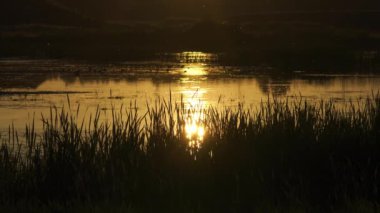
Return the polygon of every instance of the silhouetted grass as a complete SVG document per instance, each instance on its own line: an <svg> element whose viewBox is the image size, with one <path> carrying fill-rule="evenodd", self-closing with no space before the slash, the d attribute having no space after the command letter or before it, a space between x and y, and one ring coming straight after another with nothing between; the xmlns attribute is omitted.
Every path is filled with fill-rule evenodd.
<svg viewBox="0 0 380 213"><path fill-rule="evenodd" d="M3 142L0 149L0 201L3 209L18 211L30 209L43 211L69 209L77 211L106 211L110 205L117 211L163 211L196 212L211 211L234 212L261 211L270 212L286 211L328 212L355 209L375 212L378 208L379 195L380 137L380 96L375 95L355 107L356 102L342 109L331 102L310 103L305 101L269 100L263 103L256 109L249 109L242 106L235 108L221 108L186 109L184 103L161 100L149 106L145 115L138 115L136 107L112 110L112 122L101 122L99 110L85 123L76 119L77 115L52 108L50 116L42 119L44 127L42 134L36 134L34 124L26 125L25 136L20 137L11 126L8 135L2 137ZM185 127L187 118L196 110L201 110L202 118L198 123L205 126L204 140L199 148L189 146Z"/></svg>

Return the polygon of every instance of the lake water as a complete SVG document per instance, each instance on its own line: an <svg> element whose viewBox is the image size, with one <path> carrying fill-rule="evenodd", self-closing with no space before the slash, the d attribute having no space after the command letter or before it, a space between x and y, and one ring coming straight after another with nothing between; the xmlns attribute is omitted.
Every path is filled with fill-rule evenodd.
<svg viewBox="0 0 380 213"><path fill-rule="evenodd" d="M167 99L171 96L173 101L182 101L189 108L196 106L234 107L243 102L246 107L255 107L262 101L266 101L269 96L293 99L305 99L311 101L318 101L322 99L332 100L338 103L345 103L351 100L356 101L370 96L380 90L380 75L362 74L324 74L313 72L294 71L285 73L268 67L252 67L222 66L217 64L215 55L195 52L176 54L174 60L170 59L142 62L126 62L94 64L82 62L42 60L0 60L0 132L6 132L11 124L22 131L29 122L35 121L38 130L41 126L41 116L49 117L51 106L75 110L80 106L80 117L85 117L99 109L105 118L110 115L112 108L129 107L131 103L136 104L141 114L145 112L147 104L153 104L159 98ZM189 124L189 134L196 132L202 136L204 129Z"/></svg>

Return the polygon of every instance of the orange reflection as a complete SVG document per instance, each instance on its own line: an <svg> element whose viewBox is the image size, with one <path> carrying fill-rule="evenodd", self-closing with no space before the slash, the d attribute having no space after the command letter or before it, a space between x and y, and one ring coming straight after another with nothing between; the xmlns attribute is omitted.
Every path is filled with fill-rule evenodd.
<svg viewBox="0 0 380 213"><path fill-rule="evenodd" d="M187 111L185 119L185 129L186 137L189 142L189 147L199 149L204 139L205 134L206 130L204 123L204 110L207 105L207 101L206 101L204 96L207 92L206 90L198 87L194 87L189 89L183 89L181 92L185 106L185 108Z"/></svg>
<svg viewBox="0 0 380 213"><path fill-rule="evenodd" d="M204 139L205 134L206 130L204 124L204 116L203 111L207 104L205 95L207 92L207 90L199 86L200 80L201 79L197 77L206 76L208 73L205 64L202 63L210 59L210 55L205 53L199 52L184 52L178 55L178 56L184 64L184 66L181 70L180 73L186 77L180 81L185 85L180 90L185 105L185 109L187 110L185 121L185 128L186 138L188 139L189 147L192 148L199 149Z"/></svg>
<svg viewBox="0 0 380 213"><path fill-rule="evenodd" d="M183 52L177 54L177 58L184 66L180 71L183 75L188 76L203 76L208 74L206 70L206 68L205 64L206 64L214 60L215 56L214 54L205 53L201 52Z"/></svg>
<svg viewBox="0 0 380 213"><path fill-rule="evenodd" d="M217 55L209 53L200 52L194 51L189 51L187 52L177 53L176 56L178 61L182 62L183 63L208 63L213 61L217 61Z"/></svg>
<svg viewBox="0 0 380 213"><path fill-rule="evenodd" d="M204 117L202 111L197 111L199 112L190 112L187 116L186 120L185 121L185 126L186 136L189 141L189 147L194 148L200 148L202 141L203 143L205 132L205 127L203 123L204 121L203 122Z"/></svg>
<svg viewBox="0 0 380 213"><path fill-rule="evenodd" d="M184 75L191 76L202 76L207 74L207 71L205 69L203 64L190 64L186 66L183 70Z"/></svg>

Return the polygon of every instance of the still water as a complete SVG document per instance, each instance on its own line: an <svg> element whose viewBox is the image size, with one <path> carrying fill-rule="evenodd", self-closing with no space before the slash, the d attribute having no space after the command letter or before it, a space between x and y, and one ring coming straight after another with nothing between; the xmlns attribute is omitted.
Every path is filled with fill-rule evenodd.
<svg viewBox="0 0 380 213"><path fill-rule="evenodd" d="M122 106L126 108L137 105L138 110L142 115L146 110L146 106L154 104L159 98L170 99L177 102L182 101L187 108L205 108L209 106L220 107L235 107L242 103L247 107L253 108L270 97L318 101L322 99L332 100L338 103L345 103L351 100L356 101L370 96L380 90L380 75L358 74L325 74L296 71L283 73L275 71L268 67L236 67L218 65L216 55L195 52L188 52L174 55L174 59L143 62L138 62L99 64L93 64L65 61L42 61L4 60L0 61L0 132L5 133L10 125L22 131L26 125L34 121L38 130L41 126L41 116L49 117L51 107L63 108L76 111L80 105L79 117L85 118L99 109L104 120L110 116L112 108L117 109ZM197 141L201 141L206 130L197 124L202 117L200 113L195 112L186 124L186 130L189 140L195 137ZM164 56L169 58L173 56Z"/></svg>

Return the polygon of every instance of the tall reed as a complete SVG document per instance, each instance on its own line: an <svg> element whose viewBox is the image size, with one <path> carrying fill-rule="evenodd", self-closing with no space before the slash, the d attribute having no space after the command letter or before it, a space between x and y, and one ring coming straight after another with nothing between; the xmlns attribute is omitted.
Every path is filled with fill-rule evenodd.
<svg viewBox="0 0 380 213"><path fill-rule="evenodd" d="M8 137L3 136L0 151L0 200L1 204L34 203L43 204L55 202L65 204L73 202L92 203L103 202L120 203L147 210L159 208L167 209L218 210L249 210L262 203L269 203L274 206L285 206L291 203L332 210L333 206L352 200L364 200L375 203L379 201L380 131L380 95L374 95L362 103L352 103L345 107L339 107L331 101L315 103L299 100L295 101L272 99L261 103L255 110L241 105L235 108L187 108L183 102L175 102L170 96L168 100L161 99L147 106L146 114L139 114L135 104L117 109L112 109L110 122L101 121L100 109L90 116L89 122L78 120L79 106L76 113L52 107L48 117L42 117L43 129L41 133L36 132L34 123L27 125L22 140L13 126L9 128ZM194 122L204 128L204 135L197 146L190 146L186 131L187 121L196 113L203 115Z"/></svg>

